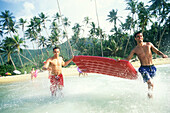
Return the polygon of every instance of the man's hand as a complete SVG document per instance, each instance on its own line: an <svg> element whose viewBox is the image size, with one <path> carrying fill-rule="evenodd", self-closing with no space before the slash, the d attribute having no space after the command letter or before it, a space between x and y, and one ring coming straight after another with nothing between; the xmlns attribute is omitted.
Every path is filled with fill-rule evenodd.
<svg viewBox="0 0 170 113"><path fill-rule="evenodd" d="M47 68L46 67L42 67L42 70L47 70Z"/></svg>
<svg viewBox="0 0 170 113"><path fill-rule="evenodd" d="M117 60L116 58L116 62L119 62L120 61L119 57Z"/></svg>
<svg viewBox="0 0 170 113"><path fill-rule="evenodd" d="M49 66L47 70L49 71L52 71L52 68L50 67Z"/></svg>
<svg viewBox="0 0 170 113"><path fill-rule="evenodd" d="M163 54L162 57L163 58L168 58L168 56Z"/></svg>

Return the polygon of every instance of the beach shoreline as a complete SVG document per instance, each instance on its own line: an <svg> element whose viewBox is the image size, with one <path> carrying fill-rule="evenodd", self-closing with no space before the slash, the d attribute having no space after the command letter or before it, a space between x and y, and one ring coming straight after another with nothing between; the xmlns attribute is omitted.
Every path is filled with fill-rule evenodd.
<svg viewBox="0 0 170 113"><path fill-rule="evenodd" d="M8 76L4 77L0 77L0 84L12 83L17 82L25 81L27 80L31 80L31 74L24 74L22 75ZM63 68L63 75L64 77L71 76L77 76L78 78L79 74L77 70L77 66L75 65L76 66L71 66L67 68ZM170 58L156 58L158 59L153 59L153 64L155 65L159 65L170 64ZM48 80L48 71L42 71L44 72L39 72L37 78L35 79L38 79L42 77L46 77ZM140 66L140 62L138 61L134 61L136 62L131 62L131 63L135 68L139 68Z"/></svg>

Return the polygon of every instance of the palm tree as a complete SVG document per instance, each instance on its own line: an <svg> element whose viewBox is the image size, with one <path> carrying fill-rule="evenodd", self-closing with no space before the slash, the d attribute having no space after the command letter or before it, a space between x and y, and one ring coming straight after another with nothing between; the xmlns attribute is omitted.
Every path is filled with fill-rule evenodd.
<svg viewBox="0 0 170 113"><path fill-rule="evenodd" d="M0 56L1 60L3 66L4 64L4 63L1 55L0 53ZM1 64L0 63L0 65L1 65Z"/></svg>
<svg viewBox="0 0 170 113"><path fill-rule="evenodd" d="M5 55L3 56L7 56L7 60L8 64L11 60L12 66L13 64L15 71L16 69L16 67L11 56L11 54L17 52L16 48L14 48L13 44L15 43L11 43L15 41L11 38L9 37L6 37L2 42L0 45L1 45L0 48L0 53L3 54Z"/></svg>
<svg viewBox="0 0 170 113"><path fill-rule="evenodd" d="M3 36L3 29L1 23L0 26L0 36Z"/></svg>
<svg viewBox="0 0 170 113"><path fill-rule="evenodd" d="M0 19L1 17L0 23L1 25L0 26L2 26L2 30L7 30L6 34L7 33L9 33L11 37L15 40L11 33L11 32L15 33L16 31L15 27L15 23L13 19L14 19L14 17L13 15L12 17L13 13L10 13L9 10L5 10L5 12L1 12Z"/></svg>
<svg viewBox="0 0 170 113"><path fill-rule="evenodd" d="M54 20L52 21L58 20L58 23L60 23L60 21L61 15L57 12L54 16ZM58 1L57 0L57 2L58 2Z"/></svg>
<svg viewBox="0 0 170 113"><path fill-rule="evenodd" d="M88 17L84 17L84 21L86 25L90 23L90 18Z"/></svg>
<svg viewBox="0 0 170 113"><path fill-rule="evenodd" d="M49 39L49 35L47 31L46 25L46 21L50 21L51 20L47 20L48 16L45 16L45 15L42 11L39 15L41 23L43 24L43 28L44 28L46 33Z"/></svg>
<svg viewBox="0 0 170 113"><path fill-rule="evenodd" d="M68 38L67 31L62 18L60 17L61 18L61 21L65 31L67 39L67 41L70 47L72 55L73 57L73 52L70 42ZM59 11L60 16L62 15L60 8L59 1L57 0L57 3Z"/></svg>
<svg viewBox="0 0 170 113"><path fill-rule="evenodd" d="M36 39L35 37L37 37L37 33L35 32L35 30L34 30L34 23L33 20L31 19L30 24L28 25L28 29L26 30L25 35L27 37L27 39L29 39L32 42L32 45L33 45L33 49L35 49L35 47L34 47L34 43L33 43ZM31 56L34 62L36 61L34 59L32 55ZM34 57L37 58L37 56ZM35 52L35 51L34 51ZM35 53L34 54L35 54ZM38 55L39 56L39 55Z"/></svg>
<svg viewBox="0 0 170 113"><path fill-rule="evenodd" d="M131 19L132 17L130 24L131 22L131 26L129 27L133 28L133 32L135 32L135 15L137 12L137 1L135 0L125 0L127 1L127 5L128 5L126 8L126 10L130 10L132 15L131 14ZM130 30L131 30L131 29L130 28Z"/></svg>
<svg viewBox="0 0 170 113"><path fill-rule="evenodd" d="M23 35L24 41L25 43L26 41L25 36L25 32L24 28L25 30L25 25L27 21L22 18L19 19L19 24L22 28ZM33 60L35 63L35 61L32 55L29 50L28 50L26 46L25 47L25 48Z"/></svg>
<svg viewBox="0 0 170 113"><path fill-rule="evenodd" d="M84 30L88 30L89 27L87 26L90 25L90 20L92 20L88 17L84 17L83 23L85 23L83 31L82 37L84 37L84 32L87 32Z"/></svg>
<svg viewBox="0 0 170 113"><path fill-rule="evenodd" d="M66 28L68 28L69 27L71 23L66 16L63 20L63 22ZM66 44L66 47L68 55L68 58L71 56L69 50L69 46L68 48L69 44L67 40ZM63 29L63 39L66 38L67 39L67 34Z"/></svg>
<svg viewBox="0 0 170 113"><path fill-rule="evenodd" d="M92 39L93 47L92 51L92 55L96 54L95 53L94 49L95 51L95 48L96 44L97 46L97 39L96 41L95 37L97 30L96 26L94 22L91 22L90 26L91 24L91 28L89 32L90 34L89 38Z"/></svg>
<svg viewBox="0 0 170 113"><path fill-rule="evenodd" d="M22 27L23 37L25 41L25 29L24 31L25 25L27 21L22 18L19 19L19 25Z"/></svg>
<svg viewBox="0 0 170 113"><path fill-rule="evenodd" d="M131 35L131 30L133 27L133 32L135 32L135 22L136 24L135 19L135 15L137 11L137 1L135 0L125 0L127 1L127 5L128 5L126 8L126 10L130 10L132 15L133 16L128 16L128 19L127 17L126 21L127 24L126 25L128 26L125 27L128 28L129 28L130 32ZM125 56L129 42L130 38L130 36L127 41L124 53L123 57L124 56ZM130 23L130 25L131 26L127 25L128 23L129 25Z"/></svg>
<svg viewBox="0 0 170 113"><path fill-rule="evenodd" d="M72 29L74 33L72 37L72 45L73 43L76 48L77 48L77 44L80 38L80 34L81 28L80 24L76 23Z"/></svg>
<svg viewBox="0 0 170 113"><path fill-rule="evenodd" d="M114 29L117 34L117 25L116 27L117 23L117 19L121 24L120 18L119 20L119 16L117 16L117 12L118 10L115 11L113 8L112 11L109 12L108 19L106 19L110 21L108 22L112 22L110 23L114 22Z"/></svg>
<svg viewBox="0 0 170 113"><path fill-rule="evenodd" d="M40 21L42 20L38 17L34 16L33 19L35 27L34 25L34 27L38 35L36 36L38 37L35 37L37 42L37 46L38 52L37 50L38 54L38 59L40 59L39 56L39 37L43 36L41 34L42 29L41 25L43 21ZM44 55L42 51L42 48L40 48L42 56L42 60L44 56Z"/></svg>
<svg viewBox="0 0 170 113"><path fill-rule="evenodd" d="M113 38L112 40L113 36L114 35L110 35L109 38L108 43L109 43L107 48L105 49L108 49L110 51L111 55L116 56L116 54L118 50L118 43L116 43L116 42Z"/></svg>
<svg viewBox="0 0 170 113"><path fill-rule="evenodd" d="M76 23L72 29L75 34L80 35L81 27L81 25L77 23Z"/></svg>
<svg viewBox="0 0 170 113"><path fill-rule="evenodd" d="M30 20L30 24L28 26L28 30L26 30L26 33L29 40L30 38L32 42L33 40L37 45L37 49L40 50L38 48L39 42L38 35L42 36L41 35L40 31L41 33L41 23L40 18L39 18L35 16ZM40 61L39 50L38 52L37 50L37 55L38 61ZM34 45L33 43L33 47L34 49Z"/></svg>
<svg viewBox="0 0 170 113"><path fill-rule="evenodd" d="M46 46L51 47L55 47L58 43L58 42L60 35L57 31L55 31L51 33L51 35L48 40L49 44Z"/></svg>
<svg viewBox="0 0 170 113"><path fill-rule="evenodd" d="M97 7L97 5L96 0L94 0L95 2L95 8L97 20L98 24L98 28L101 29L100 27L98 14ZM103 49L102 38L101 34L102 35L99 29L99 35L101 42L101 53L103 58Z"/></svg>
<svg viewBox="0 0 170 113"><path fill-rule="evenodd" d="M63 21L63 22L66 27L70 26L71 23L66 16L65 18L64 16Z"/></svg>
<svg viewBox="0 0 170 113"><path fill-rule="evenodd" d="M106 19L110 21L108 22L112 22L110 23L114 22L114 26L115 36L116 40L118 37L118 33L117 24L117 20L121 23L122 23L119 18L119 16L117 16L117 11L119 10L114 10L113 8L111 12L110 10L108 17L110 18ZM117 51L117 50L116 49L116 51Z"/></svg>
<svg viewBox="0 0 170 113"><path fill-rule="evenodd" d="M157 20L159 23L158 32L157 36L159 40L158 46L158 50L159 48L161 43L162 37L164 33L165 29L169 28L167 26L166 28L167 24L163 24L165 25L164 28L163 32L161 34L161 24L163 23L167 23L169 20L169 15L168 17L169 13L169 7L170 9L169 5L168 0L151 0L148 2L152 3L149 8L150 12L151 10L152 15L153 15L159 20ZM159 37L160 35L160 39Z"/></svg>
<svg viewBox="0 0 170 113"><path fill-rule="evenodd" d="M116 55L118 51L122 51L123 49L124 42L126 35L122 33L122 30L120 29L118 29L117 34L117 38L116 35L109 35L108 45L107 49L111 52L111 55L116 56Z"/></svg>
<svg viewBox="0 0 170 113"><path fill-rule="evenodd" d="M150 11L146 8L145 7L143 2L140 2L137 6L138 10L139 24L139 26L142 30L143 33L146 28L146 26L147 26L149 21L152 22L151 17L153 16L149 13Z"/></svg>
<svg viewBox="0 0 170 113"><path fill-rule="evenodd" d="M127 17L126 21L123 25L122 23L122 29L124 29L126 31L130 30L130 34L131 34L131 27L132 23L131 25L132 19L132 17L128 16ZM124 55L122 56L125 56L129 42L130 38L130 36L129 36L127 40L126 47L125 45Z"/></svg>
<svg viewBox="0 0 170 113"><path fill-rule="evenodd" d="M21 66L23 67L23 64L19 54L20 54L20 51L21 47L20 49L21 45L25 47L27 46L25 44L24 46L24 41L21 37L20 39L19 36L15 36L14 34L14 38L17 42L18 43L13 42L14 46L13 44L14 48L16 48L18 50L18 54L20 62L21 62Z"/></svg>
<svg viewBox="0 0 170 113"><path fill-rule="evenodd" d="M47 41L45 37L43 36L42 35L39 39L40 44L39 42L39 48L41 45L44 49L45 48L46 51L49 58L49 53L47 49L46 48L48 44L47 45Z"/></svg>

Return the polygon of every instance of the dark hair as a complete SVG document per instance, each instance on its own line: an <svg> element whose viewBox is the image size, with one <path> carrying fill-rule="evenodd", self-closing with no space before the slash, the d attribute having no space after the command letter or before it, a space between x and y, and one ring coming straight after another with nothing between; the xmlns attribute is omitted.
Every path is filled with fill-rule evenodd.
<svg viewBox="0 0 170 113"><path fill-rule="evenodd" d="M139 31L135 33L134 36L136 39L136 35L140 33L142 33L142 31Z"/></svg>
<svg viewBox="0 0 170 113"><path fill-rule="evenodd" d="M57 46L53 48L53 52L55 49L59 49L60 51L60 47Z"/></svg>

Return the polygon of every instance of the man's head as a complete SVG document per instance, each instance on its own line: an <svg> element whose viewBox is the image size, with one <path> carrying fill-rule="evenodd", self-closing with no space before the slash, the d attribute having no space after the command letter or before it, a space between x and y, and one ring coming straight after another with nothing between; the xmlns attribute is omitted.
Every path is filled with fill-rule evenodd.
<svg viewBox="0 0 170 113"><path fill-rule="evenodd" d="M60 53L60 48L58 47L54 47L53 50L54 55L59 55Z"/></svg>
<svg viewBox="0 0 170 113"><path fill-rule="evenodd" d="M141 31L139 31L135 33L134 36L136 41L140 43L143 42L143 35Z"/></svg>

